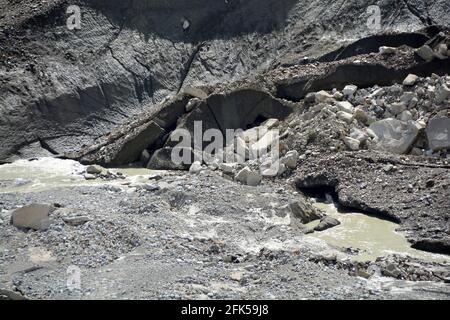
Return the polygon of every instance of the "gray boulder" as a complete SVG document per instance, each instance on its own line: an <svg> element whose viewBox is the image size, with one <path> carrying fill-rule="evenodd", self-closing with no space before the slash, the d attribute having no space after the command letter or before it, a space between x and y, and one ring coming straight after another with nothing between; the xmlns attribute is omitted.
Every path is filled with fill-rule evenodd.
<svg viewBox="0 0 450 320"><path fill-rule="evenodd" d="M407 86L411 86L415 85L418 79L418 76L413 74L410 74L404 79L403 84L403 85Z"/></svg>
<svg viewBox="0 0 450 320"><path fill-rule="evenodd" d="M320 210L314 207L304 199L297 201L290 204L291 213L293 218L298 219L302 222L300 223L306 224L311 222L315 220L321 219L324 215Z"/></svg>
<svg viewBox="0 0 450 320"><path fill-rule="evenodd" d="M369 127L377 137L377 141L373 148L383 150L397 154L404 154L408 152L417 138L419 130L415 123L411 121L407 122L403 122L396 119L389 118L372 123Z"/></svg>
<svg viewBox="0 0 450 320"><path fill-rule="evenodd" d="M99 166L95 165L91 165L86 168L86 173L89 174L93 175L102 173L102 168Z"/></svg>
<svg viewBox="0 0 450 320"><path fill-rule="evenodd" d="M14 210L11 217L11 221L14 226L18 228L30 229L37 230L45 230L49 228L50 224L49 214L53 211L53 207L48 205L42 204L33 204Z"/></svg>
<svg viewBox="0 0 450 320"><path fill-rule="evenodd" d="M322 218L319 224L319 225L314 228L315 231L323 231L337 226L341 224L339 220L336 219L329 216L325 216L327 217Z"/></svg>
<svg viewBox="0 0 450 320"><path fill-rule="evenodd" d="M285 165L289 168L291 169L295 169L297 167L297 163L299 158L299 154L298 151L294 150L292 150L288 152L287 153L281 160L280 163Z"/></svg>

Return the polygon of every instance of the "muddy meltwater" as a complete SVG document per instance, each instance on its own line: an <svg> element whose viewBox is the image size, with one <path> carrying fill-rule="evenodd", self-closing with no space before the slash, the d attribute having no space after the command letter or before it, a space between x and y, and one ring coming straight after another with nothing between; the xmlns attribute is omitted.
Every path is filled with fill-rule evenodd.
<svg viewBox="0 0 450 320"><path fill-rule="evenodd" d="M449 261L448 256L430 253L418 250L412 248L403 235L397 232L398 224L360 213L349 212L345 213L340 213L335 205L330 200L329 203L316 202L316 206L323 210L329 215L339 220L341 225L322 232L317 232L306 236L310 240L315 239L326 242L331 245L346 248L353 248L358 249L358 253L352 258L359 261L374 260L378 257L394 253L407 255L429 261ZM0 193L27 192L37 192L50 189L73 186L112 184L119 185L148 180L148 176L154 171L142 168L129 168L111 169L111 172L122 172L127 176L126 180L110 181L104 181L99 179L86 181L83 175L85 170L84 166L75 161L49 158L43 158L34 161L20 160L10 164L0 165ZM318 220L307 226L313 227L318 224Z"/></svg>
<svg viewBox="0 0 450 320"><path fill-rule="evenodd" d="M396 223L365 214L352 212L340 212L337 207L332 201L326 203L317 202L316 206L324 211L330 216L339 220L342 225L320 232L316 232L309 236L314 237L325 241L330 244L346 248L355 248L359 249L359 253L354 256L354 260L361 261L375 260L378 257L390 254L403 254L429 261L433 261L440 262L449 260L448 256L436 254L414 249L402 234L395 231L400 226ZM320 221L314 221L307 226L313 227L317 225Z"/></svg>

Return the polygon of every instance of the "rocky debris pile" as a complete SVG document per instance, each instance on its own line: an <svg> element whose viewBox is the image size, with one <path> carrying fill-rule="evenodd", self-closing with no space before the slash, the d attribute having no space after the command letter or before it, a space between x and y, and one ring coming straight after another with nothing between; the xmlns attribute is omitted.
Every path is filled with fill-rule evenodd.
<svg viewBox="0 0 450 320"><path fill-rule="evenodd" d="M397 84L386 87L377 86L359 89L353 85L348 85L341 91L335 89L331 92L323 91L309 94L305 99L305 110L291 119L289 124L303 143L303 149L312 142L332 151L341 150L382 150L390 153L446 157L450 148L449 124L450 120L450 76L439 76L434 74L430 77L421 78L411 74L404 80L403 85Z"/></svg>
<svg viewBox="0 0 450 320"><path fill-rule="evenodd" d="M299 161L299 153L295 150L288 150L286 144L280 140L287 136L289 132L280 133L279 125L280 121L276 119L268 119L258 126L244 131L238 131L232 140L232 142L223 149L221 149L214 155L203 153L204 165L201 162L197 161L192 164L189 171L193 174L197 174L206 169L219 170L224 176L250 186L256 186L260 184L263 179L267 179L279 177L296 169Z"/></svg>

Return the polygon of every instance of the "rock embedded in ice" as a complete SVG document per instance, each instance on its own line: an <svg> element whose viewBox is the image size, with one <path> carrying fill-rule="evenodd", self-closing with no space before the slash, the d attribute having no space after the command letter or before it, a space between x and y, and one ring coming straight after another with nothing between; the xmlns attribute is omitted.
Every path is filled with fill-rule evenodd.
<svg viewBox="0 0 450 320"><path fill-rule="evenodd" d="M432 61L434 58L434 52L431 47L427 45L423 45L423 46L415 50L416 54L424 60L427 61Z"/></svg>
<svg viewBox="0 0 450 320"><path fill-rule="evenodd" d="M450 149L450 118L446 117L435 117L430 120L425 130L429 146L431 150L436 151L444 149Z"/></svg>

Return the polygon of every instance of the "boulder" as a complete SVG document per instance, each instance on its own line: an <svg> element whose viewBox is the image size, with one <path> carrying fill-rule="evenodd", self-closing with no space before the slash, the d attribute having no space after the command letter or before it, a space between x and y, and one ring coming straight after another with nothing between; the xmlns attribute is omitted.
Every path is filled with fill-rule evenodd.
<svg viewBox="0 0 450 320"><path fill-rule="evenodd" d="M329 216L325 216L327 217L322 218L319 224L313 229L316 231L323 231L337 226L341 224L339 220L336 219Z"/></svg>
<svg viewBox="0 0 450 320"><path fill-rule="evenodd" d="M290 150L280 161L282 165L283 163L287 167L291 169L296 169L298 160L299 158L299 153L295 150Z"/></svg>
<svg viewBox="0 0 450 320"><path fill-rule="evenodd" d="M187 170L191 166L186 163L179 164L172 162L172 153L176 151L179 155L180 153L185 152L190 155L190 161L192 161L193 152L192 148L172 148L168 147L160 149L155 151L146 167L155 170Z"/></svg>
<svg viewBox="0 0 450 320"><path fill-rule="evenodd" d="M372 122L373 122L371 118L366 111L364 111L361 107L357 107L355 110L354 114L354 118L361 123L366 125L371 123Z"/></svg>
<svg viewBox="0 0 450 320"><path fill-rule="evenodd" d="M377 143L375 144L375 148L398 154L404 154L408 152L417 138L420 129L411 121L405 122L395 119L389 118L372 123L369 128L377 136Z"/></svg>
<svg viewBox="0 0 450 320"><path fill-rule="evenodd" d="M410 74L404 79L403 84L403 85L408 86L412 86L416 84L419 78L418 76L413 74Z"/></svg>
<svg viewBox="0 0 450 320"><path fill-rule="evenodd" d="M256 186L260 184L262 179L262 175L257 172L253 171L250 168L246 167L239 171L235 177L235 180L247 185L252 186Z"/></svg>
<svg viewBox="0 0 450 320"><path fill-rule="evenodd" d="M423 45L423 46L415 50L416 54L424 60L427 61L432 61L434 57L434 52L431 47L427 45Z"/></svg>
<svg viewBox="0 0 450 320"><path fill-rule="evenodd" d="M266 178L273 178L282 175L287 169L286 170L286 165L279 162L277 162L273 164L268 168L262 170L262 176Z"/></svg>
<svg viewBox="0 0 450 320"><path fill-rule="evenodd" d="M439 86L436 92L435 101L439 104L450 98L450 88L449 88L444 84L440 86Z"/></svg>
<svg viewBox="0 0 450 320"><path fill-rule="evenodd" d="M397 115L406 110L407 109L407 105L403 102L397 102L389 105L388 108L389 112L393 115Z"/></svg>
<svg viewBox="0 0 450 320"><path fill-rule="evenodd" d="M350 132L350 138L356 139L357 140L361 143L365 143L369 138L369 134L365 131L361 130L357 128L352 128Z"/></svg>
<svg viewBox="0 0 450 320"><path fill-rule="evenodd" d="M426 134L429 146L431 150L436 151L444 149L450 149L450 118L446 117L435 117L430 120L426 129Z"/></svg>
<svg viewBox="0 0 450 320"><path fill-rule="evenodd" d="M318 92L315 95L315 102L318 103L325 102L331 100L333 100L333 95L332 95L327 92L323 90Z"/></svg>
<svg viewBox="0 0 450 320"><path fill-rule="evenodd" d="M405 122L412 120L413 120L413 116L410 111L406 110L404 111L398 115L398 119Z"/></svg>
<svg viewBox="0 0 450 320"><path fill-rule="evenodd" d="M306 224L324 217L324 214L319 210L314 207L304 199L297 201L290 204L291 213L293 218L300 219L301 223Z"/></svg>
<svg viewBox="0 0 450 320"><path fill-rule="evenodd" d="M343 139L345 144L350 150L355 151L359 150L360 146L360 141L356 139L349 137L344 137Z"/></svg>
<svg viewBox="0 0 450 320"><path fill-rule="evenodd" d="M199 161L195 161L190 167L189 172L192 174L198 174L202 169L202 165Z"/></svg>
<svg viewBox="0 0 450 320"><path fill-rule="evenodd" d="M342 100L344 97L345 96L341 93L343 92L337 91L333 93L333 98L337 100Z"/></svg>
<svg viewBox="0 0 450 320"><path fill-rule="evenodd" d="M232 174L237 169L238 165L238 163L222 163L219 165L219 169L223 172L228 174Z"/></svg>
<svg viewBox="0 0 450 320"><path fill-rule="evenodd" d="M12 212L11 220L13 225L18 228L30 229L37 230L45 230L49 228L50 224L49 214L53 211L53 207L48 205L42 204L33 204L17 209Z"/></svg>
<svg viewBox="0 0 450 320"><path fill-rule="evenodd" d="M347 123L348 124L352 123L353 119L353 115L349 113L342 111L340 111L336 114L338 118L339 119Z"/></svg>
<svg viewBox="0 0 450 320"><path fill-rule="evenodd" d="M102 168L99 166L95 165L91 165L86 168L86 173L89 174L93 175L102 173Z"/></svg>
<svg viewBox="0 0 450 320"><path fill-rule="evenodd" d="M358 88L357 86L353 85L346 85L342 91L343 94L348 97L352 97L356 92Z"/></svg>
<svg viewBox="0 0 450 320"><path fill-rule="evenodd" d="M342 111L346 112L350 114L353 114L355 109L353 105L350 102L346 101L340 101L342 102L337 102L336 105L340 111Z"/></svg>

